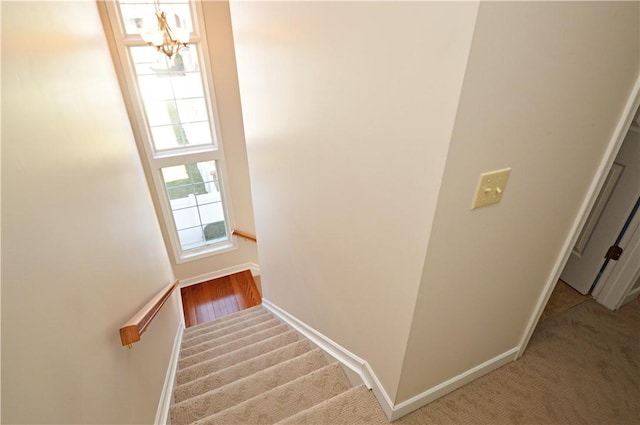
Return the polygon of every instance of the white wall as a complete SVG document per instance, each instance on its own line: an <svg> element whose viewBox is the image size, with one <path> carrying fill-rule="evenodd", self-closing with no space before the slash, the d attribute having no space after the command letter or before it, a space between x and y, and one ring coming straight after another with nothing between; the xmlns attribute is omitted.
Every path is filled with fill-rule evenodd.
<svg viewBox="0 0 640 425"><path fill-rule="evenodd" d="M2 2L2 16L2 390L2 423L151 423L154 419L180 317L175 296L169 301L132 351L120 345L118 328L173 277L135 147L96 8L95 2Z"/></svg>
<svg viewBox="0 0 640 425"><path fill-rule="evenodd" d="M389 395L394 396L400 373L424 258L474 25L477 3L233 2L231 9L255 210L264 297L370 362Z"/></svg>
<svg viewBox="0 0 640 425"><path fill-rule="evenodd" d="M640 2L483 2L480 6L469 61L420 286L401 380L396 401L403 401L517 346L558 257L612 135L639 72L640 32ZM470 206L479 173L512 166L510 178L501 204L471 211Z"/></svg>

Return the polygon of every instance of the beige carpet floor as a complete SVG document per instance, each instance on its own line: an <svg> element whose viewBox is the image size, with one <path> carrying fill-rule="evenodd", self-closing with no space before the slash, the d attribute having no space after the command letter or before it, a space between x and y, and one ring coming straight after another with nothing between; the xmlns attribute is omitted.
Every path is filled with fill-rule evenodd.
<svg viewBox="0 0 640 425"><path fill-rule="evenodd" d="M558 280L553 292L541 316L540 321L542 321L548 318L561 314L577 305L590 299L591 299L591 295L583 295L574 289L562 280Z"/></svg>
<svg viewBox="0 0 640 425"><path fill-rule="evenodd" d="M523 357L402 418L394 423L399 424L598 424L606 425L623 424L640 424L640 298L613 312L591 300L581 303L562 314L547 319L540 323Z"/></svg>

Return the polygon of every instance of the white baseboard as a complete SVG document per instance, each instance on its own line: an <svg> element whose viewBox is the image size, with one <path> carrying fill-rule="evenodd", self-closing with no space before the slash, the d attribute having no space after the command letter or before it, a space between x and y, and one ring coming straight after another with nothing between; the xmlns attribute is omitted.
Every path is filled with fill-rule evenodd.
<svg viewBox="0 0 640 425"><path fill-rule="evenodd" d="M393 403L370 366L367 362L329 338L279 307L263 297L262 302L263 306L300 333L310 340L316 345L338 361L345 367L357 374L365 385L373 391L388 419L390 419L393 411Z"/></svg>
<svg viewBox="0 0 640 425"><path fill-rule="evenodd" d="M366 362L357 356L300 320L264 298L262 300L262 305L289 325L321 348L330 355L335 358L346 367L360 376L367 387L371 389L372 383L371 379L366 378L363 372L363 367Z"/></svg>
<svg viewBox="0 0 640 425"><path fill-rule="evenodd" d="M366 386L372 390L388 419L393 421L417 409L506 364L514 360L519 351L519 347L515 347L481 364L458 375L410 399L396 405L386 392L369 363L349 351L321 333L266 299L263 298L263 306L337 360L347 368L358 374Z"/></svg>
<svg viewBox="0 0 640 425"><path fill-rule="evenodd" d="M363 368L363 372L364 376L370 379L373 384L369 387L373 390L372 391L375 396L388 419L391 421L393 420L394 410L394 403L384 389L381 383L375 374L369 363L365 361Z"/></svg>
<svg viewBox="0 0 640 425"><path fill-rule="evenodd" d="M204 282L218 278L226 276L243 271L248 269L251 270L253 276L257 276L260 275L260 268L258 264L254 263L245 263L242 264L215 271L197 276L185 279L180 279L180 286L181 288Z"/></svg>
<svg viewBox="0 0 640 425"><path fill-rule="evenodd" d="M390 420L395 420L447 394L484 375L510 362L515 360L520 348L515 347L481 364L458 375L428 390L394 406Z"/></svg>
<svg viewBox="0 0 640 425"><path fill-rule="evenodd" d="M178 328L175 337L172 351L169 362L164 384L158 406L155 419L154 424L159 425L165 425L169 423L169 415L177 369L182 337L185 329L183 321L179 321Z"/></svg>

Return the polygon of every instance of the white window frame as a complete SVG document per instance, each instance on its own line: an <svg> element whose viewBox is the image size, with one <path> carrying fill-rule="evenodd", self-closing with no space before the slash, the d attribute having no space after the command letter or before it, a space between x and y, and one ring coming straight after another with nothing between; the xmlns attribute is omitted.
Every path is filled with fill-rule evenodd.
<svg viewBox="0 0 640 425"><path fill-rule="evenodd" d="M130 112L130 119L142 161L147 165L152 180L150 184L158 197L159 217L167 231L171 247L176 263L181 263L237 249L237 245L231 234L233 227L232 203L228 183L224 151L211 69L206 38L202 7L199 1L189 0L193 30L190 36L189 46L197 52L203 86L205 101L208 111L210 128L213 141L213 145L199 145L162 150L156 150L152 138L137 80L134 66L127 48L135 46L144 46L151 49L138 34L127 34L116 0L104 2L111 34L111 39L115 45L118 57L114 59L116 70L124 84L123 93L126 102L131 105ZM225 220L227 238L222 241L183 251L180 242L161 168L215 160Z"/></svg>

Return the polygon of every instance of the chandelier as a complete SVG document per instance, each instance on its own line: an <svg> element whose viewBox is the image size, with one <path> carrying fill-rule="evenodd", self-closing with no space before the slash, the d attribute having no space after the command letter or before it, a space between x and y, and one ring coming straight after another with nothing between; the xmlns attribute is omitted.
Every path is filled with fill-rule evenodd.
<svg viewBox="0 0 640 425"><path fill-rule="evenodd" d="M166 12L160 10L158 2L155 2L156 10L155 14L157 18L157 28L152 28L140 33L143 40L151 46L156 47L157 51L164 53L167 57L171 58L181 47L186 47L189 41L189 31L182 29L172 30L168 24Z"/></svg>

